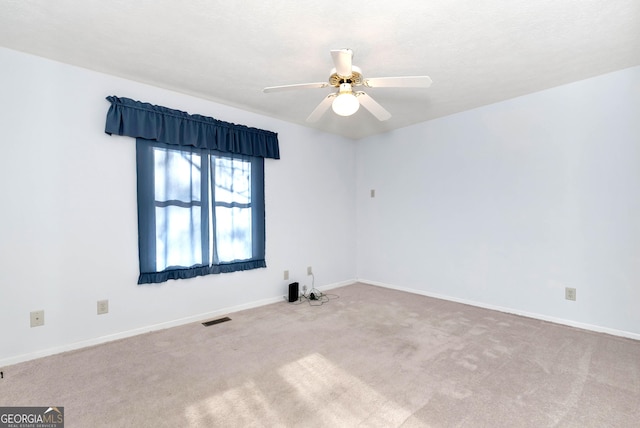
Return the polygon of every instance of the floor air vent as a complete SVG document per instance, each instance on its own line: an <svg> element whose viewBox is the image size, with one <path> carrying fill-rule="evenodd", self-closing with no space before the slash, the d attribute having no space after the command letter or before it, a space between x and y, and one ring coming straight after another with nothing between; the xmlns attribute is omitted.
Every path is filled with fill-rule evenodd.
<svg viewBox="0 0 640 428"><path fill-rule="evenodd" d="M202 324L206 327L221 323L226 322L232 320L228 317L224 317L219 319L203 322Z"/></svg>

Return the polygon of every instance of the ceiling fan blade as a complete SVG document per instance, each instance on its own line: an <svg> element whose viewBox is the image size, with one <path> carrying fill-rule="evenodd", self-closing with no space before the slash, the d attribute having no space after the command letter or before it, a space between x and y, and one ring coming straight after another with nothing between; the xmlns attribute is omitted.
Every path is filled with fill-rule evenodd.
<svg viewBox="0 0 640 428"><path fill-rule="evenodd" d="M428 76L407 76L403 77L392 77L372 78L364 79L363 85L365 86L374 88L391 87L426 88L430 87L432 83L432 79Z"/></svg>
<svg viewBox="0 0 640 428"><path fill-rule="evenodd" d="M357 98L361 105L375 116L378 120L383 121L388 120L392 115L371 97L364 92L357 92L356 94Z"/></svg>
<svg viewBox="0 0 640 428"><path fill-rule="evenodd" d="M327 82L319 82L317 83L309 83L301 84L285 85L279 86L265 87L263 90L264 93L276 92L281 91L302 89L313 88L324 88L330 86Z"/></svg>
<svg viewBox="0 0 640 428"><path fill-rule="evenodd" d="M336 72L339 76L346 78L351 77L352 73L352 62L353 54L352 50L348 49L342 49L338 50L332 50L331 53L333 61L335 66Z"/></svg>
<svg viewBox="0 0 640 428"><path fill-rule="evenodd" d="M336 95L337 94L333 93L325 97L321 102L308 117L306 120L308 122L315 122L319 120L330 107Z"/></svg>

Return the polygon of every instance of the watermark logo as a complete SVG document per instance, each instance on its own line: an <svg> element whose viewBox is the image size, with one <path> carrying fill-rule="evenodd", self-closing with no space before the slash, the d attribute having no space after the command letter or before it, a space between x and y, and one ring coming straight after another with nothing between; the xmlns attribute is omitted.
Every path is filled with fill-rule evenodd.
<svg viewBox="0 0 640 428"><path fill-rule="evenodd" d="M0 428L64 428L64 407L0 407Z"/></svg>

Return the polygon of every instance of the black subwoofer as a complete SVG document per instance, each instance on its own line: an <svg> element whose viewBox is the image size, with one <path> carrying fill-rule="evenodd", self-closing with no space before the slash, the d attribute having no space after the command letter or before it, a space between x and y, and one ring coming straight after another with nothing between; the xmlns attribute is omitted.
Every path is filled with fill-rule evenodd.
<svg viewBox="0 0 640 428"><path fill-rule="evenodd" d="M299 284L298 282L294 282L290 284L289 285L289 296L288 300L289 302L293 302L297 300L299 295Z"/></svg>

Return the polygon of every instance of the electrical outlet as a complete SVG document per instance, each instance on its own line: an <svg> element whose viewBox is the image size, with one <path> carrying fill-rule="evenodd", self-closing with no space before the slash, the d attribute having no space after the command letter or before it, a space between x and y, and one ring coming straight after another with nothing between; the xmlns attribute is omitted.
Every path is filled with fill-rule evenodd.
<svg viewBox="0 0 640 428"><path fill-rule="evenodd" d="M307 269L307 275L313 275L312 267L310 266L308 266Z"/></svg>
<svg viewBox="0 0 640 428"><path fill-rule="evenodd" d="M97 313L98 315L103 314L107 314L109 310L109 307L108 300L100 300L98 301L97 302Z"/></svg>
<svg viewBox="0 0 640 428"><path fill-rule="evenodd" d="M307 290L307 286L305 285L303 285L303 294L306 295Z"/></svg>
<svg viewBox="0 0 640 428"><path fill-rule="evenodd" d="M284 270L284 280L288 280L289 278L289 272L288 270Z"/></svg>
<svg viewBox="0 0 640 428"><path fill-rule="evenodd" d="M44 310L40 310L38 311L34 311L30 313L30 326L32 327L43 326L44 324Z"/></svg>
<svg viewBox="0 0 640 428"><path fill-rule="evenodd" d="M565 290L565 299L567 300L576 301L576 289L574 288L566 287Z"/></svg>
<svg viewBox="0 0 640 428"><path fill-rule="evenodd" d="M370 192L370 196L371 198L375 198L376 194L376 193L375 189L371 189Z"/></svg>

